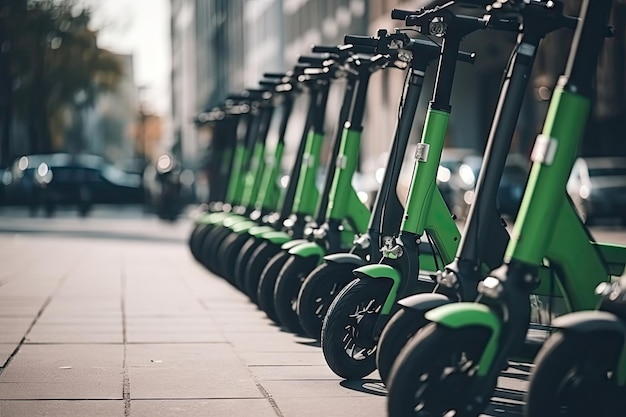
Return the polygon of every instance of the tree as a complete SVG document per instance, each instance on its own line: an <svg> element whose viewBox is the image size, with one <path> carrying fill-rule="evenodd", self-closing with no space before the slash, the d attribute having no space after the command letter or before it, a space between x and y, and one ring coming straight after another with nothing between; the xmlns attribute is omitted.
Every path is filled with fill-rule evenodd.
<svg viewBox="0 0 626 417"><path fill-rule="evenodd" d="M0 26L4 28L3 35L10 47L10 56L8 64L8 74L12 87L11 114L28 126L30 152L49 152L58 147L64 141L62 129L51 127L62 125L59 121L66 110L79 100L82 106L93 105L98 91L114 89L123 74L121 64L111 52L97 47L97 33L89 29L90 13L88 9L81 6L74 0L13 0L3 7L0 16ZM3 151L3 159L7 158Z"/></svg>

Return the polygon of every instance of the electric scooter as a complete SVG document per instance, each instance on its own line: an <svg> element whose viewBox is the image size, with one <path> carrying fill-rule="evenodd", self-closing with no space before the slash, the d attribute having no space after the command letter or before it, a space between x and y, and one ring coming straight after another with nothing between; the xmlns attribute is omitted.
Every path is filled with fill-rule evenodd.
<svg viewBox="0 0 626 417"><path fill-rule="evenodd" d="M611 6L611 0L582 1L581 10L565 72L554 91L542 133L537 137L531 156L533 163L528 182L504 258L504 264L479 282L476 302L450 303L428 311L424 316L430 323L407 343L394 363L389 378L388 410L389 416L429 415L433 416L456 415L478 416L485 407L496 385L500 371L508 366L508 359L516 355L531 359L545 341L527 337L531 312L529 295L541 285L539 271L546 261L554 273L554 281L570 311L593 310L599 298L592 292L597 285L623 273L626 260L626 247L595 242L579 217L565 188L590 112L593 77L604 38ZM506 5L518 10L525 8L529 2L508 1ZM452 388L457 395L448 395Z"/></svg>
<svg viewBox="0 0 626 417"><path fill-rule="evenodd" d="M377 367L382 380L386 382L393 362L408 339L426 324L424 313L438 305L461 300L473 300L476 296L476 285L488 271L484 266L494 268L500 265L510 238L497 207L497 194L517 122L541 39L547 34L557 29L576 26L576 19L564 16L560 7L547 8L540 1L528 5L520 14L520 29L517 41L512 51L501 87L500 96L487 143L470 213L467 217L455 260L436 274L438 288L436 293L418 294L400 300L396 311L384 328L377 343Z"/></svg>

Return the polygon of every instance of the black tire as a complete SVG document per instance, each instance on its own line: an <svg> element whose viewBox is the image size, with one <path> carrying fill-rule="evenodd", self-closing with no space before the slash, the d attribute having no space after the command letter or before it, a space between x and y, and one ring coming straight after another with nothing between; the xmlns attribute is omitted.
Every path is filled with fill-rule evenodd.
<svg viewBox="0 0 626 417"><path fill-rule="evenodd" d="M245 292L254 303L258 305L258 300L257 296L258 286L264 270L272 258L274 256L280 251L280 247L270 242L264 242L256 248L248 261L245 269L244 286Z"/></svg>
<svg viewBox="0 0 626 417"><path fill-rule="evenodd" d="M309 273L317 266L319 259L317 256L302 257L295 255L290 255L279 273L274 289L274 308L279 321L283 328L293 333L300 334L303 332L296 310L297 306L297 299L302 283Z"/></svg>
<svg viewBox="0 0 626 417"><path fill-rule="evenodd" d="M221 241L227 237L231 232L231 230L221 225L215 227L211 230L209 232L205 238L202 247L201 260L203 265L213 273L218 274L217 257L217 249Z"/></svg>
<svg viewBox="0 0 626 417"><path fill-rule="evenodd" d="M237 257L243 246L250 237L246 231L242 233L232 233L223 241L218 250L218 257L220 260L220 274L232 284L236 286L234 273Z"/></svg>
<svg viewBox="0 0 626 417"><path fill-rule="evenodd" d="M383 382L387 385L392 366L402 349L411 337L412 337L429 322L424 317L423 313L409 308L401 307L391 318L384 328L378 341L376 356L376 362L379 373Z"/></svg>
<svg viewBox="0 0 626 417"><path fill-rule="evenodd" d="M468 394L472 385L476 383L476 373L477 365L490 334L489 328L471 327L456 329L441 327L432 322L407 343L394 363L389 377L387 411L389 417L402 417L419 416L440 417L452 415L467 417L478 417L487 404L475 407Z"/></svg>
<svg viewBox="0 0 626 417"><path fill-rule="evenodd" d="M235 260L234 271L234 283L241 291L245 293L245 277L247 265L256 249L266 241L249 236L247 240L242 247Z"/></svg>
<svg viewBox="0 0 626 417"><path fill-rule="evenodd" d="M534 417L555 417L559 416L576 417L590 416L605 417L623 415L626 408L626 388L618 389L614 379L616 375L612 371L616 368L624 335L606 332L578 334L560 331L552 334L542 347L535 360L536 365L530 380L530 384L526 395L525 416Z"/></svg>
<svg viewBox="0 0 626 417"><path fill-rule="evenodd" d="M279 273L289 256L288 252L278 249L278 252L265 265L259 277L260 278L257 284L257 294L256 299L259 306L271 320L280 325L280 322L274 308L274 289Z"/></svg>
<svg viewBox="0 0 626 417"><path fill-rule="evenodd" d="M201 263L201 254L202 244L212 225L206 224L198 223L194 228L190 236L188 244L193 257L197 261Z"/></svg>
<svg viewBox="0 0 626 417"><path fill-rule="evenodd" d="M391 280L383 279L355 279L346 286L337 296L330 306L323 323L321 335L321 345L325 359L331 370L339 376L346 379L360 379L372 373L376 368L375 356L376 346L374 335L374 328L379 316L383 304L391 288Z"/></svg>
<svg viewBox="0 0 626 417"><path fill-rule="evenodd" d="M324 262L313 270L306 278L301 287L298 295L297 306L297 312L301 327L306 335L315 339L320 339L323 321L330 305L341 290L350 282L354 279L352 272L356 265L348 263L328 263Z"/></svg>

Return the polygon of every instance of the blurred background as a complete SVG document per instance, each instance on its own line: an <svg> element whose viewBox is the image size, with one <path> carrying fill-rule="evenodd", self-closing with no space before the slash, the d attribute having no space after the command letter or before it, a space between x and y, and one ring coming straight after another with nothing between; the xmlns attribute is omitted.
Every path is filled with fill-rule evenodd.
<svg viewBox="0 0 626 417"><path fill-rule="evenodd" d="M340 45L345 34L374 35L379 28L391 29L403 24L390 18L392 8L415 9L428 5L429 1L359 0L0 0L0 202L4 205L28 205L32 215L51 215L65 203L77 206L79 215L88 215L93 204L139 205L167 220L174 220L184 207L207 201L212 139L212 126L193 123L198 114L222 103L227 94L256 86L264 72L287 70L315 44ZM515 37L475 33L465 39L463 49L478 53L475 65L460 64L453 90L451 124L445 151L448 155L477 156L484 149L502 77ZM593 113L580 153L581 157L626 156L626 59L626 3L615 0L611 19L615 35L607 40L599 65ZM399 70L375 72L370 84L360 163L361 175L373 178L384 163L396 121L404 74ZM543 42L518 125L512 152L527 157L544 118L553 87L564 68L571 32L564 30L550 34ZM163 189L162 172L170 173L179 186L176 209L164 214L159 212L155 199ZM418 142L428 99L422 99L414 126L413 141ZM431 65L422 97L430 97L435 67ZM565 0L566 12L576 15L580 0ZM287 134L287 152L292 152L300 135ZM338 100L331 100L328 111L337 114ZM64 182L64 188L45 187L53 181ZM334 131L334 117L328 117L328 132ZM463 160L449 163L457 170ZM479 162L467 161L472 167L479 167Z"/></svg>

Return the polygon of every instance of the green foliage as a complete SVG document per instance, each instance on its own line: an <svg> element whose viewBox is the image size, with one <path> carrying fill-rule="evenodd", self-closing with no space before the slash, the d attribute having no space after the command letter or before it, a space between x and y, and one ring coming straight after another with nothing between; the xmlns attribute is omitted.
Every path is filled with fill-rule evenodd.
<svg viewBox="0 0 626 417"><path fill-rule="evenodd" d="M13 80L13 101L15 116L39 125L34 131L40 138L31 138L31 143L42 145L50 141L50 130L51 120L59 115L60 109L77 103L81 106L93 105L98 91L114 89L123 75L121 64L114 54L97 46L97 34L89 29L90 11L73 0L15 0L7 2L0 0L0 5L5 2L0 14L0 26L4 27L4 37L10 46L9 70Z"/></svg>

